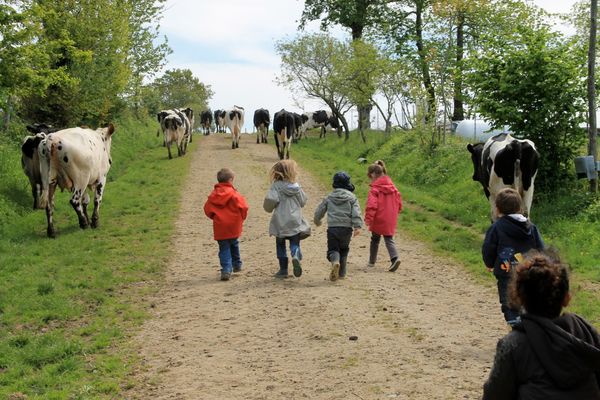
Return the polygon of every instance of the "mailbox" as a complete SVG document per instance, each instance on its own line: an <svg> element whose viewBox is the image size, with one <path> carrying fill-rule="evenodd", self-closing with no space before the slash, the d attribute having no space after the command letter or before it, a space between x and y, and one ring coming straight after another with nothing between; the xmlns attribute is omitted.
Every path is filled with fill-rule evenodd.
<svg viewBox="0 0 600 400"><path fill-rule="evenodd" d="M597 175L598 167L600 163L594 163L594 156L581 156L575 158L575 169L578 179L587 178L588 180L597 179Z"/></svg>

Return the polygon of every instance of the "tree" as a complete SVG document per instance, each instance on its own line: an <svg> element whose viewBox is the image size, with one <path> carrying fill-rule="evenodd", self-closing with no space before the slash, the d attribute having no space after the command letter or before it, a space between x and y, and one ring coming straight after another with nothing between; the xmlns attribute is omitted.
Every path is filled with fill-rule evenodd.
<svg viewBox="0 0 600 400"><path fill-rule="evenodd" d="M597 159L597 147L596 142L597 134L596 105L595 74L597 35L597 19L598 9L597 0L591 0L590 9L590 23L588 53L588 73L587 86L589 129L588 154L592 156L595 164ZM598 181L596 172L595 179L590 180L590 192L596 192Z"/></svg>
<svg viewBox="0 0 600 400"><path fill-rule="evenodd" d="M276 49L281 58L281 75L277 80L279 84L290 88L311 98L319 99L329 106L334 115L341 121L347 140L349 136L348 124L344 114L352 107L349 99L339 86L343 79L336 67L348 61L349 50L345 44L326 34L309 34L285 41L285 40L277 42ZM337 134L341 136L339 129Z"/></svg>
<svg viewBox="0 0 600 400"><path fill-rule="evenodd" d="M576 46L574 40L566 40L560 35L542 26L535 28L520 24L510 36L487 38L488 47L482 49L481 53L469 59L470 69L467 80L473 92L473 102L481 114L490 119L496 128L508 125L517 136L533 140L541 155L539 178L535 184L548 191L557 188L569 176L572 158L584 139L584 135L579 127L585 108L585 94L581 84L584 77L580 60L584 57L582 47Z"/></svg>
<svg viewBox="0 0 600 400"><path fill-rule="evenodd" d="M173 69L165 71L164 75L158 78L153 82L153 86L160 97L161 108L168 109L189 107L196 111L203 110L208 108L208 100L214 95L209 85L206 85L193 75L192 71L188 69Z"/></svg>
<svg viewBox="0 0 600 400"><path fill-rule="evenodd" d="M151 79L160 71L165 64L167 55L172 52L165 37L161 44L158 40L158 23L162 17L162 12L166 0L128 0L127 4L129 19L129 43L128 62L131 67L131 76L127 88L128 97L137 113L142 101L143 83L144 79Z"/></svg>
<svg viewBox="0 0 600 400"><path fill-rule="evenodd" d="M377 26L387 13L387 4L390 0L306 0L299 27L304 28L308 21L321 20L321 27L324 31L331 25L339 25L350 30L353 42L354 41L363 39L363 34L366 28ZM369 115L372 108L370 104L357 105L359 117L358 122L361 133L364 128L369 128L370 124Z"/></svg>

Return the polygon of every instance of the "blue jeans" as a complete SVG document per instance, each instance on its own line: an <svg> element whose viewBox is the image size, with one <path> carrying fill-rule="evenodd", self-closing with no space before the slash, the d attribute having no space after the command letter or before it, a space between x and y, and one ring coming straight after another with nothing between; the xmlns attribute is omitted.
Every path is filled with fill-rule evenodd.
<svg viewBox="0 0 600 400"><path fill-rule="evenodd" d="M221 272L228 273L232 273L234 265L237 268L241 268L242 263L240 255L238 238L233 238L235 239L218 240L219 248L219 257L221 268Z"/></svg>
<svg viewBox="0 0 600 400"><path fill-rule="evenodd" d="M276 237L276 252L279 263L280 269L287 269L289 260L287 254L286 243L287 239L290 243L290 252L293 258L295 256L301 260L302 256L300 246L300 235L299 234L289 237Z"/></svg>
<svg viewBox="0 0 600 400"><path fill-rule="evenodd" d="M508 275L502 275L500 276L496 275L498 292L499 296L499 301L501 305L501 309L505 319L507 323L511 326L520 321L519 310L511 308L509 304L508 297L508 285L510 280L510 276Z"/></svg>

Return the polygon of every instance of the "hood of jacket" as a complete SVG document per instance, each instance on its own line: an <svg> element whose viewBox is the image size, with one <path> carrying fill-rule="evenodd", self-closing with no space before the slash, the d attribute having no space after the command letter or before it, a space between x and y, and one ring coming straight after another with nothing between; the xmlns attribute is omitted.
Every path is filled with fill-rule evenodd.
<svg viewBox="0 0 600 400"><path fill-rule="evenodd" d="M384 194L392 193L396 191L397 190L390 177L386 175L384 175L380 177L371 182L370 186L380 192Z"/></svg>
<svg viewBox="0 0 600 400"><path fill-rule="evenodd" d="M223 183L218 183L214 185L214 191L208 196L208 201L218 207L224 207L234 195L236 191L231 182L225 182Z"/></svg>
<svg viewBox="0 0 600 400"><path fill-rule="evenodd" d="M274 184L275 189L280 193L290 197L292 197L296 195L300 192L301 188L299 184L297 183L292 183L285 181L280 181L282 180L278 181L275 181Z"/></svg>
<svg viewBox="0 0 600 400"><path fill-rule="evenodd" d="M516 241L525 241L533 235L533 226L529 220L518 220L510 216L502 216L497 222L501 229L505 232L507 236L512 238Z"/></svg>
<svg viewBox="0 0 600 400"><path fill-rule="evenodd" d="M541 363L548 374L559 388L568 389L578 384L582 379L588 379L590 373L598 370L600 365L600 340L595 329L579 316L567 313L553 320L535 315L527 314L522 315L522 323L516 328L525 332L528 342Z"/></svg>
<svg viewBox="0 0 600 400"><path fill-rule="evenodd" d="M335 189L330 193L328 197L331 202L336 205L340 205L346 203L355 199L355 195L347 189L338 188L336 189Z"/></svg>

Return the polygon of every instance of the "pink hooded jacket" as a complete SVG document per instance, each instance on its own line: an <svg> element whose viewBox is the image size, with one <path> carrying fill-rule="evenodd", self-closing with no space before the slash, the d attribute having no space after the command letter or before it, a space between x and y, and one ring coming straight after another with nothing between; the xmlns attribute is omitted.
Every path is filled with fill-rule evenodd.
<svg viewBox="0 0 600 400"><path fill-rule="evenodd" d="M385 236L392 236L396 233L397 219L398 215L402 209L402 200L401 195L388 175L383 175L375 180L370 184L371 188L368 195L365 213L365 222L368 226L370 231L377 234Z"/></svg>

